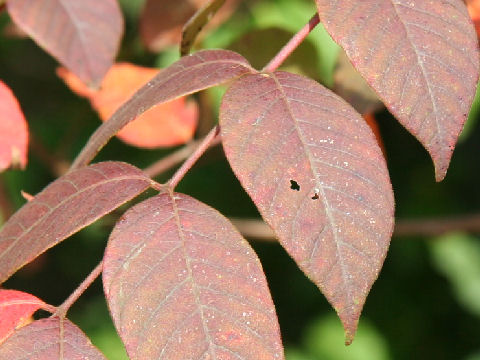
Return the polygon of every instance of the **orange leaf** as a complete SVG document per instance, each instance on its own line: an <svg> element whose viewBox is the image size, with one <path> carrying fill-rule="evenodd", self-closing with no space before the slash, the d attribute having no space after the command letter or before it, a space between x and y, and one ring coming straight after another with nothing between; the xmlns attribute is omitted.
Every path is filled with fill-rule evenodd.
<svg viewBox="0 0 480 360"><path fill-rule="evenodd" d="M380 147L385 158L386 158L386 153L383 141L380 132L377 120L376 120L374 112L368 112L362 115L368 125L371 129L375 136L378 144Z"/></svg>
<svg viewBox="0 0 480 360"><path fill-rule="evenodd" d="M0 289L0 314L2 314L0 317L0 343L2 343L6 338L12 334L14 330L27 324L31 316L37 310L44 307L45 303L33 295L19 291Z"/></svg>
<svg viewBox="0 0 480 360"><path fill-rule="evenodd" d="M25 168L27 161L28 133L27 124L18 102L10 88L0 81L0 172L11 166Z"/></svg>
<svg viewBox="0 0 480 360"><path fill-rule="evenodd" d="M173 146L185 143L192 138L197 124L198 114L197 104L192 101L187 102L185 98L180 98L173 101L159 105L145 112L119 132L117 136L126 143L137 147L150 148ZM75 93L89 99L93 108L97 111L102 121L106 121L114 112L142 86L158 73L159 69L143 67L128 63L117 63L109 71L104 78L99 90L90 89L75 75L64 68L58 68L57 73Z"/></svg>
<svg viewBox="0 0 480 360"><path fill-rule="evenodd" d="M469 14L473 21L478 35L480 36L480 1L478 0L467 0L466 3Z"/></svg>

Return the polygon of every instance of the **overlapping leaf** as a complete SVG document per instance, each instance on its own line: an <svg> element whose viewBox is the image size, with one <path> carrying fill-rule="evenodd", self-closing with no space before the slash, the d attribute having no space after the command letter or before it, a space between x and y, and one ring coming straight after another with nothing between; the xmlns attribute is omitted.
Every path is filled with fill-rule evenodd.
<svg viewBox="0 0 480 360"><path fill-rule="evenodd" d="M33 295L20 291L14 290L0 289L0 344L9 336L11 335L16 328L21 326L39 309L43 307L45 303Z"/></svg>
<svg viewBox="0 0 480 360"><path fill-rule="evenodd" d="M180 44L182 37L182 28L193 15L206 4L207 0L186 0L168 1L146 0L140 20L140 34L144 44L152 51L159 51L168 46ZM224 5L206 27L216 27L231 15L241 1L238 0L226 0Z"/></svg>
<svg viewBox="0 0 480 360"><path fill-rule="evenodd" d="M56 58L65 66L76 74L85 82L91 85L97 85L113 62L117 52L123 30L123 18L116 0L8 0L7 4L9 13L15 23L35 40L39 45Z"/></svg>
<svg viewBox="0 0 480 360"><path fill-rule="evenodd" d="M196 128L198 117L198 107L193 100L187 102L185 98L179 98L173 101L155 107L142 114L133 122L124 127L117 135L120 139L133 146L149 148L173 146L185 143L192 138ZM64 68L57 69L57 73L74 92L89 99L93 108L97 111L102 121L108 120L113 113L143 85L159 73L160 69L143 67L128 63L117 63L108 71L102 82L100 89L96 90L91 89L81 82L79 78Z"/></svg>
<svg viewBox="0 0 480 360"><path fill-rule="evenodd" d="M0 172L11 166L24 168L27 162L28 132L27 124L19 104L15 96L7 85L0 81Z"/></svg>
<svg viewBox="0 0 480 360"><path fill-rule="evenodd" d="M388 248L393 226L393 195L384 159L371 131L362 118L344 101L312 80L285 72L270 74L247 75L235 82L225 95L220 111L220 122L225 153L236 175L259 209L264 219L271 225L282 244L303 270L319 287L337 311L346 329L347 343L352 340L360 313L369 290L378 275Z"/></svg>
<svg viewBox="0 0 480 360"><path fill-rule="evenodd" d="M412 134L416 136L429 152L434 162L437 182L444 178L459 134L467 117L475 94L478 77L479 61L476 35L464 3L460 0L437 1L411 0L371 0L361 1L351 0L339 2L328 0L316 0L320 18L329 33L344 49L355 67L382 98L389 109L395 116Z"/></svg>
<svg viewBox="0 0 480 360"><path fill-rule="evenodd" d="M0 347L0 360L90 360L106 360L99 350L94 347L82 331L72 323L66 319L62 320L58 318L49 318L36 321L29 325L18 330L3 343Z"/></svg>
<svg viewBox="0 0 480 360"><path fill-rule="evenodd" d="M283 359L283 352L274 308L260 262L249 245L222 215L196 200L181 194L175 193L156 196L132 208L123 216L111 235L104 259L103 283L105 291L114 322L125 344L131 359L161 359L165 360L202 359L229 359L262 360Z"/></svg>
<svg viewBox="0 0 480 360"><path fill-rule="evenodd" d="M128 164L117 162L104 162L71 172L60 178L51 184L13 215L5 225L0 232L0 283L4 281L18 269L48 249L72 234L136 196L150 186L150 179L138 169Z"/></svg>
<svg viewBox="0 0 480 360"><path fill-rule="evenodd" d="M221 50L205 50L182 58L161 72L138 91L116 111L114 115L93 134L89 142L72 166L75 169L88 163L98 150L102 148L110 138L131 121L155 105L174 100L178 98L225 82L247 73L255 71L242 56L231 51Z"/></svg>

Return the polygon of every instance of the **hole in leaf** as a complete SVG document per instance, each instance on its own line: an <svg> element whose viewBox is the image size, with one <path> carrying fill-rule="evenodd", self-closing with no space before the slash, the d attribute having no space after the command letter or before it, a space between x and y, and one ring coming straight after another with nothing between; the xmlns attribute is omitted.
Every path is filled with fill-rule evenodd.
<svg viewBox="0 0 480 360"><path fill-rule="evenodd" d="M315 191L314 195L311 199L315 200L319 199L319 195L317 191Z"/></svg>
<svg viewBox="0 0 480 360"><path fill-rule="evenodd" d="M300 191L300 185L294 180L290 180L291 186L289 187L293 190Z"/></svg>

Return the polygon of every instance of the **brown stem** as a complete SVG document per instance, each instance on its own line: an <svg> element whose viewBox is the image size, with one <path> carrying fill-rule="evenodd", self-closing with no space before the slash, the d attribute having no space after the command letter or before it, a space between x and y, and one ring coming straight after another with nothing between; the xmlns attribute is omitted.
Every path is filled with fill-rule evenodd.
<svg viewBox="0 0 480 360"><path fill-rule="evenodd" d="M461 231L480 234L480 214L474 214L451 218L437 218L413 220L401 219L396 221L393 237L407 237L420 236L429 237L438 236L450 232ZM276 237L271 228L260 219L245 219L231 218L230 220L245 237L265 241L275 241Z"/></svg>
<svg viewBox="0 0 480 360"><path fill-rule="evenodd" d="M320 20L318 14L315 14L303 28L296 34L292 38L280 51L264 68L261 72L272 72L276 70L286 59L303 41L310 32L319 24Z"/></svg>
<svg viewBox="0 0 480 360"><path fill-rule="evenodd" d="M53 316L57 316L61 318L65 317L68 310L78 299L85 291L96 279L101 273L103 269L103 259L77 288L58 308Z"/></svg>
<svg viewBox="0 0 480 360"><path fill-rule="evenodd" d="M170 180L167 185L171 188L172 192L179 182L191 168L196 162L205 152L211 145L219 133L220 129L219 125L216 125L205 137L200 144L191 155L177 171Z"/></svg>

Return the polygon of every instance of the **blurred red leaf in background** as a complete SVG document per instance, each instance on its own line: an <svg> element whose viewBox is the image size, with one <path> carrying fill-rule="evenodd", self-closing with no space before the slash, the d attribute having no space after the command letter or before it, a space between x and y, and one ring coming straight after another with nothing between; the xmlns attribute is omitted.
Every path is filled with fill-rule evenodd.
<svg viewBox="0 0 480 360"><path fill-rule="evenodd" d="M0 172L11 166L24 168L27 163L28 133L28 127L20 106L11 89L0 80Z"/></svg>
<svg viewBox="0 0 480 360"><path fill-rule="evenodd" d="M145 148L167 147L182 144L190 140L193 136L198 121L198 108L194 101L188 101L184 98L180 98L157 106L142 114L134 121L123 128L117 135L123 141L134 146ZM75 75L64 68L58 68L57 73L65 82L73 92L90 100L92 106L98 113L102 121L108 120L112 114L142 86L158 73L158 69L139 66L128 63L117 63L109 71L103 81L99 90L95 90L88 87Z"/></svg>
<svg viewBox="0 0 480 360"><path fill-rule="evenodd" d="M480 36L480 1L478 0L466 0L466 3L469 14L473 21L476 30L478 35Z"/></svg>
<svg viewBox="0 0 480 360"><path fill-rule="evenodd" d="M45 303L33 295L23 292L15 290L0 289L0 343L2 343L6 338L12 334L15 329L27 324L34 312L43 307Z"/></svg>

